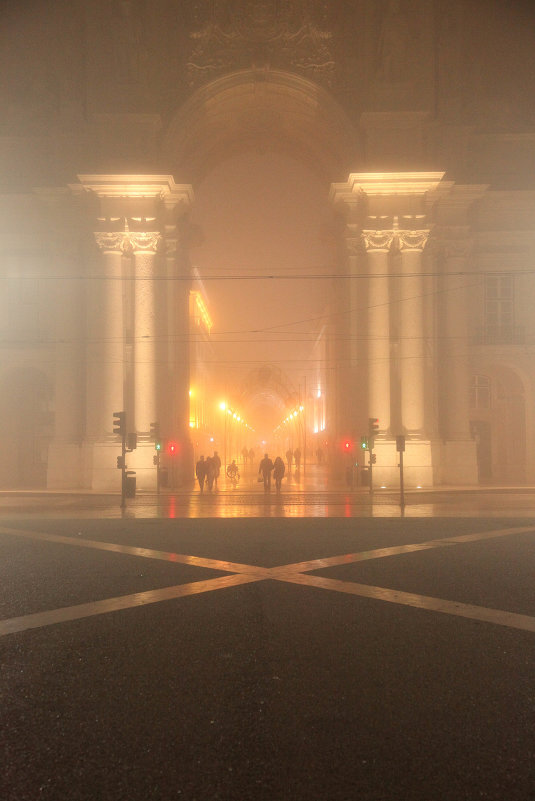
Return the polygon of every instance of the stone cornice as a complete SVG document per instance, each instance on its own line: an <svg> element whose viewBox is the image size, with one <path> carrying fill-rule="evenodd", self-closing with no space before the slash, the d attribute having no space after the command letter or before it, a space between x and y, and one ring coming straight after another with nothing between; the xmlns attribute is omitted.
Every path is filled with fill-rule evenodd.
<svg viewBox="0 0 535 801"><path fill-rule="evenodd" d="M166 201L185 201L190 205L193 201L193 188L188 184L176 184L172 175L134 174L106 174L94 175L82 174L77 176L80 183L70 185L71 191L91 191L100 198L160 198Z"/></svg>
<svg viewBox="0 0 535 801"><path fill-rule="evenodd" d="M443 172L384 172L379 173L351 173L347 182L332 184L330 195L331 199L348 196L362 194L373 196L422 195L428 192L436 190L444 175Z"/></svg>

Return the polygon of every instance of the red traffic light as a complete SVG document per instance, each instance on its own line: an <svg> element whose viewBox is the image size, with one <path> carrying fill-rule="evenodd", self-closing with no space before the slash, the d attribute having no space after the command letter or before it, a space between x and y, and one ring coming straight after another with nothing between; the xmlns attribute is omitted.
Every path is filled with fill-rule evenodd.
<svg viewBox="0 0 535 801"><path fill-rule="evenodd" d="M169 441L167 444L167 451L170 456L175 456L178 452L178 443L175 441Z"/></svg>
<svg viewBox="0 0 535 801"><path fill-rule="evenodd" d="M379 430L379 422L378 418L370 418L368 419L369 425L369 434L372 435L376 434Z"/></svg>
<svg viewBox="0 0 535 801"><path fill-rule="evenodd" d="M348 452L352 450L353 444L351 440L347 439L343 441L342 446L343 451Z"/></svg>

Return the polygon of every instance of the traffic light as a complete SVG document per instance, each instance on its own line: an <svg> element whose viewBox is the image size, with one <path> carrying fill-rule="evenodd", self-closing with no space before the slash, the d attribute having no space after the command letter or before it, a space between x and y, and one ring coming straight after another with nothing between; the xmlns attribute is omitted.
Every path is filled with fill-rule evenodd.
<svg viewBox="0 0 535 801"><path fill-rule="evenodd" d="M154 443L155 448L157 451L161 451L160 426L159 422L150 422L150 438Z"/></svg>
<svg viewBox="0 0 535 801"><path fill-rule="evenodd" d="M137 447L137 433L130 433L127 435L127 439L126 446L128 451L132 451L136 449Z"/></svg>
<svg viewBox="0 0 535 801"><path fill-rule="evenodd" d="M126 414L123 410L119 412L113 412L113 433L121 436L121 437L125 436L126 432Z"/></svg>
<svg viewBox="0 0 535 801"><path fill-rule="evenodd" d="M117 468L120 469L124 468L125 466L125 457L121 455L122 456L117 456Z"/></svg>
<svg viewBox="0 0 535 801"><path fill-rule="evenodd" d="M368 450L368 437L364 436L361 436L360 443L360 445L361 449L366 450Z"/></svg>
<svg viewBox="0 0 535 801"><path fill-rule="evenodd" d="M174 456L177 454L178 450L178 444L174 441L169 441L167 445L167 451L170 456Z"/></svg>
<svg viewBox="0 0 535 801"><path fill-rule="evenodd" d="M369 429L369 434L370 436L374 436L378 433L379 429L379 422L378 418L369 418L368 420L369 424L368 431Z"/></svg>
<svg viewBox="0 0 535 801"><path fill-rule="evenodd" d="M352 449L352 444L353 444L351 440L348 439L343 442L343 448L344 452L350 452Z"/></svg>
<svg viewBox="0 0 535 801"><path fill-rule="evenodd" d="M376 463L377 458L375 453L371 453L370 456L371 463L374 464Z"/></svg>

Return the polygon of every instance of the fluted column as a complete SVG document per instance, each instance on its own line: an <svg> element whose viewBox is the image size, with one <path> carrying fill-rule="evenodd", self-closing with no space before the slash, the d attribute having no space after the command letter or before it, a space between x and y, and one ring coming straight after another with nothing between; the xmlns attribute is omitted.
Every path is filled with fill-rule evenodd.
<svg viewBox="0 0 535 801"><path fill-rule="evenodd" d="M156 420L157 378L157 357L155 285L157 251L161 236L156 232L140 232L128 234L134 258L134 341L134 401L135 431L144 436L150 431L150 423Z"/></svg>
<svg viewBox="0 0 535 801"><path fill-rule="evenodd" d="M401 257L402 283L400 297L400 377L401 417L403 426L408 434L422 437L424 433L425 419L424 308L424 282L422 274L422 253L428 238L429 230L398 230L397 235Z"/></svg>
<svg viewBox="0 0 535 801"><path fill-rule="evenodd" d="M389 230L381 231L363 230L362 235L367 254L368 287L368 415L379 418L379 434L386 434L390 427L390 287L388 275L389 271L389 254L395 233Z"/></svg>
<svg viewBox="0 0 535 801"><path fill-rule="evenodd" d="M347 357L343 354L340 362L341 372L345 382L342 386L341 393L344 400L343 412L344 428L342 432L345 437L358 431L359 422L367 415L367 379L366 368L367 362L366 337L365 288L361 276L364 268L363 263L365 256L363 251L360 226L356 224L348 224L346 232L347 265L349 280L346 287L341 287L343 294L347 293L346 302L349 308L346 331L349 338Z"/></svg>
<svg viewBox="0 0 535 801"><path fill-rule="evenodd" d="M96 440L106 439L112 436L113 412L121 410L123 406L124 376L124 330L123 305L122 263L125 235L121 232L95 232L95 240L103 255L104 275L98 287L98 299L90 335L93 340L92 351L97 361L93 365L91 385L89 389L90 401L88 412L88 421L91 437Z"/></svg>

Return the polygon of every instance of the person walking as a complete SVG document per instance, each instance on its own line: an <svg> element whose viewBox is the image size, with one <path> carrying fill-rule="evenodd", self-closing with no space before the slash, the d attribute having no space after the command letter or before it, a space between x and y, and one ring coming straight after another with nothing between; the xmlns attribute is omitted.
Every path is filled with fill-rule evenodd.
<svg viewBox="0 0 535 801"><path fill-rule="evenodd" d="M204 459L204 455L201 455L199 459L196 464L196 469L195 471L197 480L199 484L200 493L203 494L206 475L206 463Z"/></svg>
<svg viewBox="0 0 535 801"><path fill-rule="evenodd" d="M218 479L220 475L221 464L221 460L219 456L217 451L214 451L214 454L212 458L214 467L214 478L215 488L218 489Z"/></svg>
<svg viewBox="0 0 535 801"><path fill-rule="evenodd" d="M278 495L281 490L281 484L285 471L285 466L283 461L281 457L277 456L274 463L273 472L273 476L275 480L276 491Z"/></svg>
<svg viewBox="0 0 535 801"><path fill-rule="evenodd" d="M216 469L213 457L209 457L205 460L206 470L206 480L209 492L212 492L215 477Z"/></svg>
<svg viewBox="0 0 535 801"><path fill-rule="evenodd" d="M290 447L286 452L286 457L288 469L288 473L290 474L293 460L293 453Z"/></svg>
<svg viewBox="0 0 535 801"><path fill-rule="evenodd" d="M267 453L266 453L260 463L259 468L259 474L262 474L264 483L264 489L266 492L270 491L271 485L271 473L274 467L272 460L269 457Z"/></svg>

